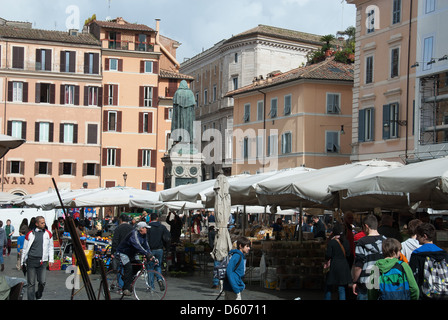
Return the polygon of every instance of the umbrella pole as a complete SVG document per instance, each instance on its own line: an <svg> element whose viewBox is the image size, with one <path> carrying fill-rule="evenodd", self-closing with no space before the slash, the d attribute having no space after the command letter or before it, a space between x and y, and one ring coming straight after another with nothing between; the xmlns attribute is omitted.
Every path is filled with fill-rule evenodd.
<svg viewBox="0 0 448 320"><path fill-rule="evenodd" d="M304 221L303 220L303 213L302 202L300 202L299 213L299 243L302 244L303 233L302 226Z"/></svg>

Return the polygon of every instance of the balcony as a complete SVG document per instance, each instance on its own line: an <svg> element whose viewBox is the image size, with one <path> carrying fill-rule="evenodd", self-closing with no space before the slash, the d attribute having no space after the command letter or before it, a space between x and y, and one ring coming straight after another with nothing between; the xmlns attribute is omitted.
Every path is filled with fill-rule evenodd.
<svg viewBox="0 0 448 320"><path fill-rule="evenodd" d="M111 40L106 39L102 40L102 47L105 48L116 50L129 50L133 51L150 52L154 52L154 45L153 43L145 42L125 41Z"/></svg>

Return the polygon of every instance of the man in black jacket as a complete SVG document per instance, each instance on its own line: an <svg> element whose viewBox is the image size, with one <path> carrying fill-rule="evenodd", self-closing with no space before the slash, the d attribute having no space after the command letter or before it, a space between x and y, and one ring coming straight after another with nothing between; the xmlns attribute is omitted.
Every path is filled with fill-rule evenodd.
<svg viewBox="0 0 448 320"><path fill-rule="evenodd" d="M129 217L125 214L121 214L119 218L119 223L118 227L114 230L112 241L111 248L112 266L114 270L117 270L118 265L118 261L114 256L115 253L118 246L125 237L133 230L133 226L129 223Z"/></svg>
<svg viewBox="0 0 448 320"><path fill-rule="evenodd" d="M159 221L159 217L157 213L151 213L151 221L149 224L150 228L147 233L147 237L150 249L153 254L159 263L155 265L152 263L149 264L149 268L161 273L161 265L163 260L164 248L168 248L170 244L171 235L167 228ZM164 290L163 283L160 278L158 281L162 291Z"/></svg>

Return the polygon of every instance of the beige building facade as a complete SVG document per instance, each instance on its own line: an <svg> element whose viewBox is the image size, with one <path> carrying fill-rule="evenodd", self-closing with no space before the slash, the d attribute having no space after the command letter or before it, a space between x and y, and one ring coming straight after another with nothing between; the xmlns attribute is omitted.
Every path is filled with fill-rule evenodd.
<svg viewBox="0 0 448 320"><path fill-rule="evenodd" d="M415 136L414 127L415 69L411 68L411 64L416 58L417 5L419 1L403 0L347 0L348 3L356 5L357 13L356 22L355 77L353 93L352 161L359 161L377 158L381 159L406 162L410 154L414 152L414 142Z"/></svg>
<svg viewBox="0 0 448 320"><path fill-rule="evenodd" d="M353 65L337 62L331 57L319 63L295 69L282 73L272 74L265 79L254 79L253 83L237 90L228 93L234 100L233 151L232 174L246 173L253 174L275 170L303 166L314 168L320 168L344 164L350 161L351 123L352 118L351 111L353 80Z"/></svg>

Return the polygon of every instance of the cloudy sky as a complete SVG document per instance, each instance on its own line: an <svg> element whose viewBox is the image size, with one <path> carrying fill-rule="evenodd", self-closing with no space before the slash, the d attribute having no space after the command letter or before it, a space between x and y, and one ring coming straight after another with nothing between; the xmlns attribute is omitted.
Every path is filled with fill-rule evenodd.
<svg viewBox="0 0 448 320"><path fill-rule="evenodd" d="M109 17L113 18L121 17L129 22L145 24L155 29L155 19L161 19L160 26L160 33L181 43L176 56L181 63L184 58L192 57L222 40L262 24L321 35L334 34L339 31L355 25L355 6L347 4L342 0L227 0L223 1L213 0L56 0L0 0L0 17L9 20L32 22L34 28L57 30L67 30L69 26L82 28L85 20L95 14L98 20L105 20Z"/></svg>

